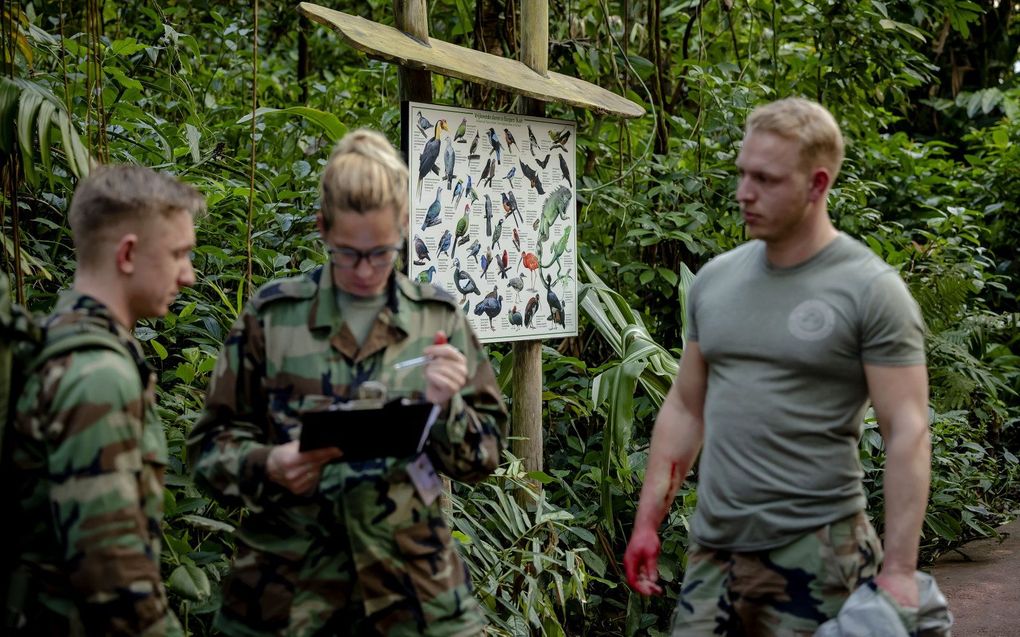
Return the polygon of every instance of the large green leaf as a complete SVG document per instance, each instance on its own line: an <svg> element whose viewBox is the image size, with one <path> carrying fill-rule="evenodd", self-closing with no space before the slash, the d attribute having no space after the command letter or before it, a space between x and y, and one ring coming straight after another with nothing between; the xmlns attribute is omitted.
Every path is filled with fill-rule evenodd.
<svg viewBox="0 0 1020 637"><path fill-rule="evenodd" d="M593 401L596 406L607 404L607 431L603 438L604 444L602 463L603 475L607 477L613 469L624 473L629 471L628 453L631 439L634 414L634 397L638 379L647 365L646 361L640 359L614 365L594 379L592 386ZM611 481L604 477L601 486L602 503L605 525L612 536L615 529L611 489Z"/></svg>
<svg viewBox="0 0 1020 637"><path fill-rule="evenodd" d="M255 117L267 115L297 115L315 124L323 129L330 141L334 142L340 139L346 132L347 128L334 114L306 106L296 106L285 108L279 108L261 107L255 110ZM237 125L251 121L252 115L248 114L238 120Z"/></svg>
<svg viewBox="0 0 1020 637"><path fill-rule="evenodd" d="M44 100L40 106L37 122L37 131L39 139L40 155L43 170L47 177L48 183L52 190L54 184L50 148L50 137L51 127L54 123L54 114L57 112L58 106L49 100Z"/></svg>
<svg viewBox="0 0 1020 637"><path fill-rule="evenodd" d="M208 577L202 569L192 564L183 564L175 568L167 582L169 588L183 597L195 601L203 601L211 595L211 589Z"/></svg>
<svg viewBox="0 0 1020 637"><path fill-rule="evenodd" d="M11 152L15 143L20 147L25 178L31 186L38 186L39 180L35 157L36 136L38 136L39 155L42 168L47 174L47 179L52 180L52 166L50 133L51 127L58 130L68 167L77 178L88 176L91 163L90 157L62 103L46 88L30 80L19 78L0 78L0 148Z"/></svg>
<svg viewBox="0 0 1020 637"><path fill-rule="evenodd" d="M78 153L78 145L76 145L74 139L79 141L75 132L70 118L66 112L60 111L56 114L57 120L57 124L65 144L65 156L71 171L77 176L82 177L88 174L89 162L87 156L83 157Z"/></svg>
<svg viewBox="0 0 1020 637"><path fill-rule="evenodd" d="M678 362L669 351L654 340L638 315L627 303L620 294L609 288L582 259L579 263L581 271L588 282L583 286L580 296L580 307L620 358L622 363L644 363L638 380L656 404L661 404L679 368ZM681 303L686 295L682 292L690 285L686 275L682 270L679 285L681 289Z"/></svg>
<svg viewBox="0 0 1020 637"><path fill-rule="evenodd" d="M36 128L35 123L35 117L43 100L42 96L35 91L23 90L21 95L16 123L17 136L22 153L22 165L26 179L32 186L38 186L38 176L34 163L34 142L33 132Z"/></svg>
<svg viewBox="0 0 1020 637"><path fill-rule="evenodd" d="M189 123L185 125L186 137L193 164L198 164L201 158L200 153L200 148L201 132L192 124Z"/></svg>
<svg viewBox="0 0 1020 637"><path fill-rule="evenodd" d="M635 393L639 383L656 404L661 404L678 370L678 363L669 352L652 338L640 317L618 293L608 287L585 262L581 261L579 265L588 282L583 289L579 305L613 349L619 358L594 379L592 385L592 399L596 407L604 406L607 418L601 461L602 474L600 492L604 526L613 536L615 529L610 473L629 474L629 450L633 426ZM677 286L690 285L681 274Z"/></svg>
<svg viewBox="0 0 1020 637"><path fill-rule="evenodd" d="M181 516L182 520L197 528L207 531L222 532L230 534L234 533L235 527L230 524L203 516L191 514Z"/></svg>
<svg viewBox="0 0 1020 637"><path fill-rule="evenodd" d="M14 114L17 107L20 90L18 86L4 78L0 83L0 151L8 153L13 151L16 139L14 122L16 118Z"/></svg>

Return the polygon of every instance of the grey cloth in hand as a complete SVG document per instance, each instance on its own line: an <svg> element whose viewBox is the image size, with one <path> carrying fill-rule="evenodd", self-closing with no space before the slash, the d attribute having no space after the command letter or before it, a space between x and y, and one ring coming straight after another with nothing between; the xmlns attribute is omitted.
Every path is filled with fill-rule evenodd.
<svg viewBox="0 0 1020 637"><path fill-rule="evenodd" d="M919 590L920 605L916 613L911 609L904 609L871 580L856 589L846 601L836 617L822 624L815 633L815 637L951 637L952 615L948 608L946 599L932 576L918 571L915 575Z"/></svg>

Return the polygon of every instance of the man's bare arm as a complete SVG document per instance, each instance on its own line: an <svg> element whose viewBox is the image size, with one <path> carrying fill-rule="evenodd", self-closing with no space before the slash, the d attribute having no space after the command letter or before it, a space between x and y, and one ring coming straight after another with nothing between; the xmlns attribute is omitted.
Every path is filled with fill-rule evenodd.
<svg viewBox="0 0 1020 637"><path fill-rule="evenodd" d="M682 356L678 375L664 401L656 420L650 445L649 458L634 527L625 557L625 566L629 583L640 593L647 595L657 593L661 590L656 583L659 548L658 530L671 505L677 491L690 469L700 449L704 434L703 411L707 382L707 367L697 342L689 342Z"/></svg>
<svg viewBox="0 0 1020 637"><path fill-rule="evenodd" d="M930 481L930 442L928 426L928 384L926 367L922 365L899 367L864 365L870 396L886 447L886 458L884 482L885 506L885 558L877 582L903 606L918 607L918 593L914 579L918 555L919 540L925 512Z"/></svg>

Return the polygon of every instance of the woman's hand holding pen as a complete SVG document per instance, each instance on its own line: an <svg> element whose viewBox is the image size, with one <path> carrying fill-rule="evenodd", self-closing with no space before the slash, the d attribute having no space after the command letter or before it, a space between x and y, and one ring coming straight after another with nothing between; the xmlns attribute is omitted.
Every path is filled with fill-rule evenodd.
<svg viewBox="0 0 1020 637"><path fill-rule="evenodd" d="M461 390L467 384L467 364L466 357L459 351L447 342L446 334L440 331L436 333L434 344L424 349L424 353L429 359L425 367L426 391L426 399L432 403L446 409L451 398Z"/></svg>

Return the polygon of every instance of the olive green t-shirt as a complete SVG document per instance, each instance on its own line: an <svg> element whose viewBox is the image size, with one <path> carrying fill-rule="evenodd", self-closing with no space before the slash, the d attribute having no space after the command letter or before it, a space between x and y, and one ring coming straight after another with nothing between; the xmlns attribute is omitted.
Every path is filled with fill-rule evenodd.
<svg viewBox="0 0 1020 637"><path fill-rule="evenodd" d="M692 530L696 541L709 547L742 551L781 547L804 533L865 509L858 445L868 394L863 365L906 366L925 363L921 312L898 274L861 243L841 234L810 260L788 269L769 266L763 241L752 241L707 263L698 274L689 294L687 338L698 343L709 370L704 411L705 435L698 477L698 500Z"/></svg>
<svg viewBox="0 0 1020 637"><path fill-rule="evenodd" d="M353 295L338 289L336 293L336 302L344 321L360 347L364 343L379 313L386 303L386 294L381 294L370 297L362 297Z"/></svg>

